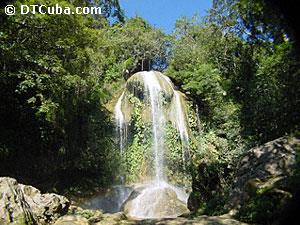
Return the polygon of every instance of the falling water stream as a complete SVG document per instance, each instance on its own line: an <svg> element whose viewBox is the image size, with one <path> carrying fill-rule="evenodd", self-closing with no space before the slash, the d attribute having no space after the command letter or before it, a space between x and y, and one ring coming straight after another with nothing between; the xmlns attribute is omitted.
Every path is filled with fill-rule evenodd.
<svg viewBox="0 0 300 225"><path fill-rule="evenodd" d="M126 125L124 122L124 117L121 109L122 101L125 92L124 91L118 100L116 105L115 108L114 112L116 121L116 126L118 134L119 138L120 136L120 140L119 142L121 154L123 154L124 147L126 136L127 131L126 130Z"/></svg>
<svg viewBox="0 0 300 225"><path fill-rule="evenodd" d="M136 196L126 206L129 215L136 218L148 218L175 217L179 216L182 211L181 203L186 205L188 195L184 191L168 182L167 177L164 171L165 139L165 133L166 123L168 118L167 111L164 104L163 91L167 89L172 91L172 103L171 114L173 125L178 131L181 140L182 150L182 159L184 162L189 154L189 139L186 114L183 105L181 93L175 90L172 82L168 77L158 72L151 71L149 72L141 72L134 75L140 79L143 83L143 93L144 101L148 102L151 112L152 140L152 154L154 159L152 167L154 171L153 179L149 182L140 184L134 186ZM125 120L127 112L122 110L122 105L126 94L126 89L118 99L114 112L120 148L120 153L124 154L127 136L127 123Z"/></svg>
<svg viewBox="0 0 300 225"><path fill-rule="evenodd" d="M189 157L189 139L187 127L185 121L185 116L182 105L180 95L177 91L174 91L175 100L176 104L176 111L175 109L176 115L176 125L180 135L182 146L182 158L185 163L187 157Z"/></svg>
<svg viewBox="0 0 300 225"><path fill-rule="evenodd" d="M153 147L152 147L154 155L155 165L155 180L158 187L165 178L163 175L163 171L164 139L164 132L165 122L164 113L162 109L162 102L160 96L161 91L161 87L157 78L153 72L144 72L143 74L144 86L146 87L146 91L145 96L147 96L150 101L151 109L152 121L153 143Z"/></svg>

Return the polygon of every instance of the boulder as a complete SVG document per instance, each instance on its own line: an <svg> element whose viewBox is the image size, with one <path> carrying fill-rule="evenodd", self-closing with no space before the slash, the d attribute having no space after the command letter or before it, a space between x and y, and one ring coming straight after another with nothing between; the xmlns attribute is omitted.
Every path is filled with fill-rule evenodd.
<svg viewBox="0 0 300 225"><path fill-rule="evenodd" d="M126 90L131 94L142 100L144 100L145 95L146 91L146 86L144 82L144 76L147 76L142 72L138 72L131 76L127 81L126 86ZM173 96L173 90L171 82L168 77L157 71L153 71L153 75L156 77L157 81L161 87L162 96L168 101L170 101Z"/></svg>
<svg viewBox="0 0 300 225"><path fill-rule="evenodd" d="M285 189L285 180L292 175L296 167L296 149L300 147L300 140L296 138L283 137L267 143L259 147L253 148L246 152L239 162L237 168L238 168L234 182L230 203L233 207L237 207L249 197L249 192L259 189L264 190L277 188L281 189Z"/></svg>
<svg viewBox="0 0 300 225"><path fill-rule="evenodd" d="M89 225L89 223L87 219L85 217L76 215L68 215L66 216L61 217L53 224L56 225Z"/></svg>
<svg viewBox="0 0 300 225"><path fill-rule="evenodd" d="M163 187L148 186L139 188L132 192L131 196L128 199L124 204L123 208L125 213L130 217L135 218L174 218L181 215L185 214L189 212L185 203L179 200L177 194L172 188L168 187Z"/></svg>
<svg viewBox="0 0 300 225"><path fill-rule="evenodd" d="M24 194L24 198L30 207L32 212L37 218L40 223L45 223L49 222L54 221L62 215L66 214L68 210L68 208L70 204L69 200L63 196L51 193L41 194L39 190L31 186L20 184L19 185Z"/></svg>
<svg viewBox="0 0 300 225"><path fill-rule="evenodd" d="M77 206L71 205L68 212L69 215L72 215L86 218L90 224L94 224L102 220L103 220L104 216L102 211L101 210L91 209L82 209L82 208Z"/></svg>
<svg viewBox="0 0 300 225"><path fill-rule="evenodd" d="M38 223L29 205L26 201L22 190L15 179L10 178L6 177L1 177L0 180L0 224L12 224L17 225L28 224L30 225Z"/></svg>
<svg viewBox="0 0 300 225"><path fill-rule="evenodd" d="M237 216L244 219L245 221L258 222L264 224L299 224L292 222L292 217L299 217L297 213L291 213L295 207L299 207L300 181L299 165L300 145L300 139L293 137L282 137L258 147L250 149L241 159L237 167L237 171L230 196L228 205L237 212ZM281 221L284 217L286 221Z"/></svg>
<svg viewBox="0 0 300 225"><path fill-rule="evenodd" d="M55 194L41 194L39 190L31 186L20 184L13 178L6 177L2 177L0 180L0 208L4 210L0 210L0 220L1 224L46 224L54 221L59 217L67 213L70 203L68 199L62 196Z"/></svg>
<svg viewBox="0 0 300 225"><path fill-rule="evenodd" d="M119 213L115 213L111 214L107 213L108 214L103 214L103 219L101 220L94 224L96 225L117 225L126 224L127 220L125 219L127 219L124 213L120 212Z"/></svg>
<svg viewBox="0 0 300 225"><path fill-rule="evenodd" d="M298 221L296 209L300 208L300 166L299 162L300 152L300 139L295 137L282 137L275 140L249 150L244 153L234 168L228 167L227 165L213 162L203 162L198 166L198 170L196 174L193 178L192 192L188 200L188 206L191 211L198 211L198 213L206 213L211 211L223 213L229 211L233 215L242 220L248 222L255 222L265 224L274 224L275 218L279 224L295 224L291 221Z"/></svg>

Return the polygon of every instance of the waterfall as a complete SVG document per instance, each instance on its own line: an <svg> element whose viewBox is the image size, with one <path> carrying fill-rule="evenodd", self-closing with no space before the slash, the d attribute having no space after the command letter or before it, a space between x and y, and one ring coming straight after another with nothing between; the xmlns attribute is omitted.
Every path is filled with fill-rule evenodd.
<svg viewBox="0 0 300 225"><path fill-rule="evenodd" d="M182 158L185 163L186 159L187 158L189 157L189 139L187 127L185 121L186 121L185 116L185 112L184 114L180 93L179 95L178 91L174 91L175 100L176 106L175 105L176 121L176 125L179 132L182 145Z"/></svg>
<svg viewBox="0 0 300 225"><path fill-rule="evenodd" d="M184 111L184 107L182 104L181 95L179 91L176 91L174 86L169 77L163 75L163 77L166 81L172 88L173 94L174 92L175 105L174 109L173 109L175 113L175 125L179 133L182 145L182 159L184 163L189 156L189 139L187 126L186 121L187 119Z"/></svg>
<svg viewBox="0 0 300 225"><path fill-rule="evenodd" d="M195 108L196 113L197 125L199 131L203 130L202 129L201 123L199 109L197 104Z"/></svg>
<svg viewBox="0 0 300 225"><path fill-rule="evenodd" d="M153 142L153 146L152 148L154 153L155 167L155 172L156 182L158 185L164 180L163 169L164 142L164 134L165 124L164 113L162 109L162 102L160 97L161 87L157 78L155 74L151 71L152 72L144 72L143 77L145 88L146 93L144 93L150 101L151 107L152 120Z"/></svg>
<svg viewBox="0 0 300 225"><path fill-rule="evenodd" d="M162 74L157 75L153 70L149 72L142 72L138 73L144 85L143 94L145 101L149 102L151 113L151 118L153 141L152 149L154 158L155 180L158 183L167 179L163 172L164 168L164 152L165 148L164 144L166 120L166 110L163 105L162 94L165 89L170 89L172 96L172 100L173 104L172 113L175 117L171 119L178 132L180 137L182 148L182 160L184 163L189 156L189 138L186 112L185 112L183 104L183 98L179 91L175 90L174 86L169 77ZM124 100L126 93L126 89L121 95L118 100L114 110L117 132L119 139L120 151L123 155L127 137L127 126L125 122L125 116L122 110L122 103Z"/></svg>
<svg viewBox="0 0 300 225"><path fill-rule="evenodd" d="M124 147L127 135L127 131L123 113L122 110L122 101L124 97L125 92L123 92L119 98L115 107L114 112L115 119L116 123L116 128L119 138L119 143L121 155L122 153L123 155Z"/></svg>
<svg viewBox="0 0 300 225"><path fill-rule="evenodd" d="M127 126L135 126L135 123L129 122L134 118L133 114L137 106L135 102L138 101L138 105L142 105L139 119L146 120L144 126L151 124L151 140L148 139L151 149L152 160L148 160L143 163L148 163L147 167L151 176L151 180L145 183L139 184L135 187L132 195L125 204L124 211L132 217L147 218L176 217L186 211L187 197L187 193L175 185L171 184L166 173L166 169L168 164L165 160L166 149L167 125L171 124L173 131L176 130L181 142L182 150L182 162L184 166L188 157L189 159L189 133L187 115L184 95L176 90L171 80L166 76L158 72L151 71L149 72L140 72L135 74L129 78L126 84L126 88L119 98L115 106L114 112L121 155L125 157L124 153L132 140L127 140ZM130 127L130 132L134 131L134 127ZM169 152L174 150L168 147ZM130 137L135 136L132 133ZM179 162L178 165L183 165Z"/></svg>

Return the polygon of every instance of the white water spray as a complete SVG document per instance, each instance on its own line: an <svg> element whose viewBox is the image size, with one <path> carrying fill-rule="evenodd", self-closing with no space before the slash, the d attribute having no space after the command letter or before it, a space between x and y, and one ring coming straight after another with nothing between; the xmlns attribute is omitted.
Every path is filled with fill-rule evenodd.
<svg viewBox="0 0 300 225"><path fill-rule="evenodd" d="M117 133L118 133L119 139L120 151L122 155L124 151L124 147L127 135L127 131L125 122L124 117L122 110L122 101L124 97L125 92L123 92L121 96L119 98L115 107L114 112L116 124Z"/></svg>
<svg viewBox="0 0 300 225"><path fill-rule="evenodd" d="M185 163L187 157L189 157L189 141L188 130L187 130L185 114L183 110L182 102L181 101L181 97L178 91L174 91L175 101L176 105L175 103L176 123L176 125L179 132L182 145L182 158Z"/></svg>
<svg viewBox="0 0 300 225"><path fill-rule="evenodd" d="M152 119L153 144L152 148L154 153L155 167L155 176L157 185L166 178L163 174L163 170L164 142L164 136L165 122L164 113L162 109L162 103L160 94L161 92L161 87L159 82L154 72L150 72L144 72L143 75L144 85L146 89L146 93L145 94L148 98L150 100Z"/></svg>
<svg viewBox="0 0 300 225"><path fill-rule="evenodd" d="M166 125L169 120L178 131L181 140L182 148L182 159L184 164L189 150L189 137L187 125L187 117L183 103L184 100L179 91L176 91L173 84L170 79L166 76L156 72L151 71L149 72L142 72L135 74L136 82L143 82L143 87L142 92L144 104L148 104L151 111L152 143L153 164L151 167L154 171L151 182L134 187L138 194L127 205L129 209L127 213L132 217L145 218L178 217L186 209L187 197L188 195L181 189L168 183L167 175L165 173L165 165L164 161L165 149ZM129 90L127 89L122 94L118 100L114 110L116 122L117 132L119 136L121 155L125 150L125 144L127 141L127 124L125 120L126 113L130 113L130 110L122 110L122 104L126 99ZM169 102L172 107L166 106L167 97Z"/></svg>

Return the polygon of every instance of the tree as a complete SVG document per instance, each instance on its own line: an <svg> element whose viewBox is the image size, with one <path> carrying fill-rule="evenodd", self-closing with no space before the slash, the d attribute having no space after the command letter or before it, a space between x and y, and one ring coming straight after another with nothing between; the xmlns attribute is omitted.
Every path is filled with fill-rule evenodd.
<svg viewBox="0 0 300 225"><path fill-rule="evenodd" d="M169 44L168 38L163 32L158 29L152 27L145 21L141 17L136 17L128 20L123 26L119 25L114 26L109 33L111 41L114 45L116 50L118 51L114 53L119 56L118 61L122 61L127 63L127 70L129 70L129 75L139 71L154 69L163 70L166 66L166 60L168 53L167 49Z"/></svg>
<svg viewBox="0 0 300 225"><path fill-rule="evenodd" d="M102 44L109 42L104 36L107 28L94 29L95 19L89 16L75 15L44 15L34 14L22 15L18 14L12 17L5 17L4 23L1 23L0 41L1 95L1 103L0 116L6 119L1 121L0 153L1 175L9 174L26 182L36 184L44 189L49 187L62 189L74 185L79 182L88 186L89 178L102 177L99 181L103 184L112 179L113 174L111 162L117 160L106 160L114 156L114 152L108 150L113 148L111 121L109 120L107 111L103 106L106 100L106 94L102 86L104 78L104 68L110 64L106 52L102 51ZM73 7L75 6L65 1L52 1L50 5L58 3L63 6ZM89 174L86 179L82 179L82 174ZM21 5L18 0L16 6ZM94 145L101 141L100 145ZM21 2L26 4L31 2Z"/></svg>

